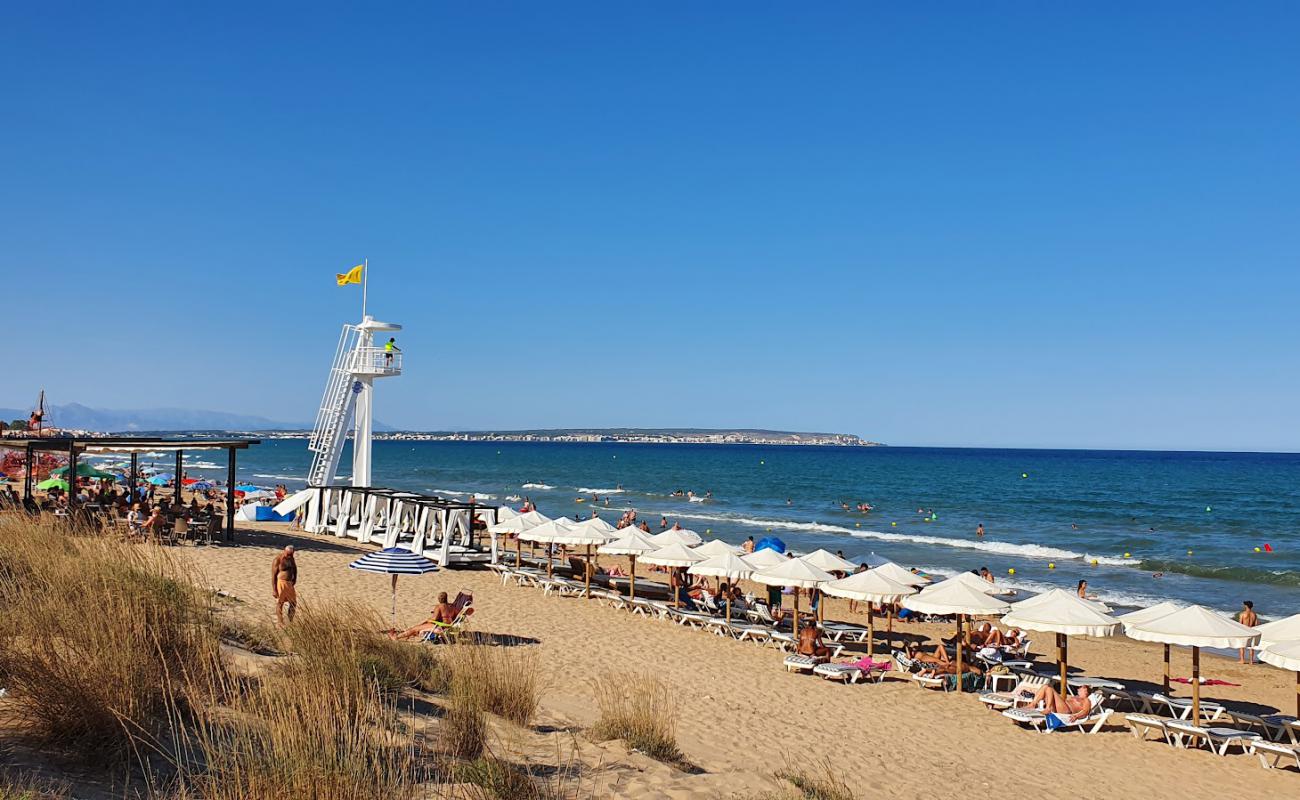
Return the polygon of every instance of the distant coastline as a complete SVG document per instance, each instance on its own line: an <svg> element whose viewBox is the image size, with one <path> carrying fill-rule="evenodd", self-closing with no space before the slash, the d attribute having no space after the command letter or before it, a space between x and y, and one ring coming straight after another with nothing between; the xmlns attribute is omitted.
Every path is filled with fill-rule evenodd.
<svg viewBox="0 0 1300 800"><path fill-rule="evenodd" d="M587 429L546 429L503 431L394 431L375 434L375 440L418 441L545 442L685 444L710 444L873 447L886 445L863 439L857 435L840 433L778 431L756 429L694 429L591 428ZM300 438L309 434L301 432L275 433L276 438Z"/></svg>

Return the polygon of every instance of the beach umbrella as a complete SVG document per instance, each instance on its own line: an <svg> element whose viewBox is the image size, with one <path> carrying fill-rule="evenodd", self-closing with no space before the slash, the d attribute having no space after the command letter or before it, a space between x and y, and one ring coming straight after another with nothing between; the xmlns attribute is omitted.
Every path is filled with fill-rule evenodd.
<svg viewBox="0 0 1300 800"><path fill-rule="evenodd" d="M767 585L795 588L793 633L797 641L800 630L799 625L799 598L798 589L812 589L834 580L834 576L815 566L799 559L786 559L783 563L754 572L749 579Z"/></svg>
<svg viewBox="0 0 1300 800"><path fill-rule="evenodd" d="M760 538L755 546L755 551L767 549L773 550L778 553L784 554L786 551L786 545L780 538L772 536Z"/></svg>
<svg viewBox="0 0 1300 800"><path fill-rule="evenodd" d="M718 539L713 539L694 548L696 552L709 558L721 555L738 555L741 549Z"/></svg>
<svg viewBox="0 0 1300 800"><path fill-rule="evenodd" d="M591 549L593 545L600 545L609 541L607 535L597 527L589 525L584 522L573 526L560 534L552 538L552 544L586 546L586 560L584 568L584 597L590 599L591 555Z"/></svg>
<svg viewBox="0 0 1300 800"><path fill-rule="evenodd" d="M827 595L872 603L889 604L897 603L904 597L916 594L919 590L913 586L897 582L874 570L865 570L825 584L820 587L822 592ZM869 626L868 656L874 655L874 615L868 610Z"/></svg>
<svg viewBox="0 0 1300 800"><path fill-rule="evenodd" d="M56 488L66 492L70 489L68 482L59 478L50 478L37 484L36 487L38 490L47 491L51 489Z"/></svg>
<svg viewBox="0 0 1300 800"><path fill-rule="evenodd" d="M743 560L756 570L762 570L782 564L790 560L787 556L783 555L776 551L769 548L768 549L758 550L742 556Z"/></svg>
<svg viewBox="0 0 1300 800"><path fill-rule="evenodd" d="M498 521L488 527L488 533L493 534L518 534L527 529L551 520L535 510L529 512L519 513L512 517ZM516 567L522 566L522 542L516 538L517 549L516 554Z"/></svg>
<svg viewBox="0 0 1300 800"><path fill-rule="evenodd" d="M1300 716L1300 640L1281 643L1276 643L1260 651L1259 656L1262 661L1276 667L1296 672L1297 710L1297 716Z"/></svg>
<svg viewBox="0 0 1300 800"><path fill-rule="evenodd" d="M925 576L920 575L900 566L893 562L885 562L871 568L871 571L876 572L896 582L916 586L923 586L931 583L931 579Z"/></svg>
<svg viewBox="0 0 1300 800"><path fill-rule="evenodd" d="M596 532L603 535L605 542L619 537L619 529L604 520L597 517L593 517L582 521L576 526L583 530Z"/></svg>
<svg viewBox="0 0 1300 800"><path fill-rule="evenodd" d="M963 625L966 616L1004 614L1010 610L1010 604L991 596L981 589L962 581L955 581L950 579L933 585L912 596L904 598L902 602L903 607L920 613L946 616L955 615L958 621L956 678L958 691L961 691L963 659Z"/></svg>
<svg viewBox="0 0 1300 800"><path fill-rule="evenodd" d="M1170 601L1166 601L1150 607L1121 615L1118 618L1124 626L1126 635L1130 625L1136 625L1180 610L1183 607ZM1165 693L1170 692L1171 666L1171 645L1166 642L1163 646L1163 689Z"/></svg>
<svg viewBox="0 0 1300 800"><path fill-rule="evenodd" d="M250 492L244 494L243 498L245 502L277 497L276 493L272 491L263 489L258 489L258 490Z"/></svg>
<svg viewBox="0 0 1300 800"><path fill-rule="evenodd" d="M392 620L396 628L396 593L397 579L399 575L417 575L435 571L439 568L432 560L403 548L391 547L367 554L350 563L349 568L364 571L387 574L391 575L392 609Z"/></svg>
<svg viewBox="0 0 1300 800"><path fill-rule="evenodd" d="M999 594L1003 593L1001 589L994 584L970 572L960 572L935 584L934 587L954 583L961 583L987 594Z"/></svg>
<svg viewBox="0 0 1300 800"><path fill-rule="evenodd" d="M798 558L827 572L838 572L851 573L856 570L857 565L842 558L824 549L819 549Z"/></svg>
<svg viewBox="0 0 1300 800"><path fill-rule="evenodd" d="M189 489L196 491L204 491L212 489L215 485L211 481L199 480L189 484Z"/></svg>
<svg viewBox="0 0 1300 800"><path fill-rule="evenodd" d="M1260 634L1261 638L1259 648L1266 648L1275 644L1300 640L1300 613L1268 623L1255 626L1255 630Z"/></svg>
<svg viewBox="0 0 1300 800"><path fill-rule="evenodd" d="M553 548L548 545L556 544L555 538L570 530L578 524L566 517L559 517L528 528L518 534L518 541L547 544L547 571L548 577L553 576Z"/></svg>
<svg viewBox="0 0 1300 800"><path fill-rule="evenodd" d="M688 567L706 559L684 544L679 542L664 546L642 557L642 561L649 564L668 567ZM675 591L673 601L675 606L681 605ZM652 541L656 537L651 537Z"/></svg>
<svg viewBox="0 0 1300 800"><path fill-rule="evenodd" d="M235 487L236 491L245 493L257 491L262 487L250 484L237 485ZM158 477L165 477L169 480L174 477L170 474L166 474Z"/></svg>
<svg viewBox="0 0 1300 800"><path fill-rule="evenodd" d="M118 477L112 473L98 469L89 463L83 462L79 462L77 466L76 475L79 477L86 477L96 479L115 479ZM54 476L65 477L68 471L68 466L64 466L50 471L50 475Z"/></svg>
<svg viewBox="0 0 1300 800"><path fill-rule="evenodd" d="M1239 649L1251 647L1258 643L1260 636L1258 632L1223 615L1199 605L1194 605L1138 623L1126 625L1126 634L1135 640L1192 647L1193 725L1199 725L1200 695L1200 648L1205 647L1228 649Z"/></svg>
<svg viewBox="0 0 1300 800"><path fill-rule="evenodd" d="M1095 605L1073 593L1057 588L1012 605L1010 613L1002 618L1003 624L1028 630L1054 633L1056 638L1061 695L1068 695L1067 670L1067 659L1068 635L1080 635L1102 637L1114 636L1123 624L1117 619L1098 610Z"/></svg>
<svg viewBox="0 0 1300 800"><path fill-rule="evenodd" d="M862 558L862 563L864 563L870 568L875 568L892 563L887 559L872 552Z"/></svg>
<svg viewBox="0 0 1300 800"><path fill-rule="evenodd" d="M509 506L504 505L497 508L497 513L496 522L503 522L509 519L512 519L520 515L520 511L519 513Z"/></svg>
<svg viewBox="0 0 1300 800"><path fill-rule="evenodd" d="M723 553L708 558L689 567L688 572L692 574L727 578L729 580L737 580L746 578L753 572L753 568L734 553ZM731 594L729 590L726 597L726 619L730 623L731 615Z"/></svg>
<svg viewBox="0 0 1300 800"><path fill-rule="evenodd" d="M676 544L680 544L687 547L693 547L701 544L703 540L696 532L681 528L671 528L650 537L660 547Z"/></svg>
<svg viewBox="0 0 1300 800"><path fill-rule="evenodd" d="M163 486L173 480L175 476L171 473L160 473L154 475L147 479L148 483L155 486Z"/></svg>
<svg viewBox="0 0 1300 800"><path fill-rule="evenodd" d="M637 557L659 549L647 534L633 527L622 529L618 538L597 547L597 553L628 556L630 561L630 597L635 598L636 561Z"/></svg>

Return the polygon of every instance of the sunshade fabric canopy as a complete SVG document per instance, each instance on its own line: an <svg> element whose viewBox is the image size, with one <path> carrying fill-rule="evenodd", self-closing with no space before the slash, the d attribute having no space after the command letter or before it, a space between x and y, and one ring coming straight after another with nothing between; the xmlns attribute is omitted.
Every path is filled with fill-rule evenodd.
<svg viewBox="0 0 1300 800"><path fill-rule="evenodd" d="M1259 641L1260 635L1257 631L1234 621L1223 615L1198 605L1194 605L1141 623L1127 625L1126 635L1136 640L1185 646L1236 649L1251 647Z"/></svg>
<svg viewBox="0 0 1300 800"><path fill-rule="evenodd" d="M50 478L37 484L36 487L38 490L47 491L52 488L58 488L67 492L69 486L68 482L59 478Z"/></svg>
<svg viewBox="0 0 1300 800"><path fill-rule="evenodd" d="M798 558L785 559L785 563L780 564L755 572L750 576L753 581L769 585L802 588L814 588L834 580L834 576L823 570Z"/></svg>
<svg viewBox="0 0 1300 800"><path fill-rule="evenodd" d="M1259 646L1265 648L1278 644L1300 641L1300 613L1282 619L1256 626L1255 630L1261 635Z"/></svg>
<svg viewBox="0 0 1300 800"><path fill-rule="evenodd" d="M696 552L710 558L721 555L738 555L740 549L719 539L713 539L695 548Z"/></svg>
<svg viewBox="0 0 1300 800"><path fill-rule="evenodd" d="M1124 614L1117 617L1126 629L1132 625L1137 625L1180 610L1182 606L1169 601L1165 601L1153 606Z"/></svg>
<svg viewBox="0 0 1300 800"><path fill-rule="evenodd" d="M1010 605L1004 601L994 598L978 588L956 581L946 581L927 588L919 593L903 599L902 604L904 608L921 613L940 615L985 615L1004 614L1010 610Z"/></svg>
<svg viewBox="0 0 1300 800"><path fill-rule="evenodd" d="M681 544L690 547L698 545L702 542L702 538L693 531L684 529L672 528L651 536L652 540L661 547L673 544Z"/></svg>
<svg viewBox="0 0 1300 800"><path fill-rule="evenodd" d="M607 541L618 537L620 533L619 529L602 519L598 518L590 518L579 523L576 527L582 531L600 534L606 542Z"/></svg>
<svg viewBox="0 0 1300 800"><path fill-rule="evenodd" d="M660 548L639 558L642 562L654 565L674 567L687 567L707 559L680 542Z"/></svg>
<svg viewBox="0 0 1300 800"><path fill-rule="evenodd" d="M824 549L819 549L798 558L827 572L838 572L852 573L858 566Z"/></svg>
<svg viewBox="0 0 1300 800"><path fill-rule="evenodd" d="M542 543L550 543L558 541L558 537L566 536L574 533L577 524L563 516L525 529L518 536L519 540Z"/></svg>
<svg viewBox="0 0 1300 800"><path fill-rule="evenodd" d="M432 560L403 548L393 547L366 554L349 564L349 568L365 571L396 575L401 574L414 575L437 571L437 565Z"/></svg>
<svg viewBox="0 0 1300 800"><path fill-rule="evenodd" d="M659 549L644 532L634 528L626 528L621 530L618 538L601 545L597 548L597 552L602 554L613 555L639 556L653 552Z"/></svg>
<svg viewBox="0 0 1300 800"><path fill-rule="evenodd" d="M957 583L960 583L987 594L997 594L1003 592L1002 588L970 572L960 572L944 580L934 584L931 588Z"/></svg>
<svg viewBox="0 0 1300 800"><path fill-rule="evenodd" d="M1098 610L1093 604L1073 593L1060 589L1054 589L1027 600L1013 604L1010 611L1002 620L1003 624L1024 629L1070 635L1080 635L1102 637L1115 635L1121 627L1121 622L1113 617Z"/></svg>
<svg viewBox="0 0 1300 800"><path fill-rule="evenodd" d="M581 524L573 526L553 537L550 541L556 544L567 545L602 545L609 541L609 537L604 533L596 529ZM539 528L535 528L521 535L525 538Z"/></svg>
<svg viewBox="0 0 1300 800"><path fill-rule="evenodd" d="M756 570L761 570L776 566L791 560L791 559L773 550L765 548L743 556L741 557Z"/></svg>
<svg viewBox="0 0 1300 800"><path fill-rule="evenodd" d="M98 469L91 464L83 462L79 462L77 468L76 473L78 477L85 477L101 479L116 478L116 474ZM65 466L52 470L49 474L62 477L66 475L69 467Z"/></svg>
<svg viewBox="0 0 1300 800"><path fill-rule="evenodd" d="M931 579L927 577L914 573L893 562L886 562L877 566L872 567L871 571L882 575L896 582L916 586L921 586L931 583Z"/></svg>
<svg viewBox="0 0 1300 800"><path fill-rule="evenodd" d="M497 522L503 522L507 520L512 519L520 515L520 512L518 512L509 506L505 505L497 507Z"/></svg>
<svg viewBox="0 0 1300 800"><path fill-rule="evenodd" d="M488 529L490 533L519 533L533 527L550 521L550 518L534 510L525 513L519 514L512 518L500 521L492 525Z"/></svg>
<svg viewBox="0 0 1300 800"><path fill-rule="evenodd" d="M727 553L710 557L689 567L688 572L692 574L742 579L748 577L754 569L734 553Z"/></svg>
<svg viewBox="0 0 1300 800"><path fill-rule="evenodd" d="M894 581L875 570L867 570L824 584L820 589L827 595L874 603L894 603L905 597L915 594L919 591L916 587Z"/></svg>
<svg viewBox="0 0 1300 800"><path fill-rule="evenodd" d="M1260 660L1276 667L1300 673L1300 641L1294 641L1283 643L1275 644L1260 651L1259 656Z"/></svg>

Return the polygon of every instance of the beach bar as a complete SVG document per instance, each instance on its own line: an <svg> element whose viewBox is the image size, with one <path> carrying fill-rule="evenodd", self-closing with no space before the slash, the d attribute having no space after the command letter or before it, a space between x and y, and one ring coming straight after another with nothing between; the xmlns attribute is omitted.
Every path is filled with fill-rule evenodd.
<svg viewBox="0 0 1300 800"><path fill-rule="evenodd" d="M236 481L237 452L260 443L260 439L236 438L167 437L163 438L128 436L54 436L31 438L0 438L0 447L24 450L26 468L24 472L23 499L32 497L34 466L40 454L64 455L68 458L67 475L76 477L78 459L84 456L113 455L129 455L131 459L127 482L133 498L139 480L138 457L141 453L171 452L175 458L174 478L178 498L183 480L183 454L188 451L225 451L227 463L225 523L224 531L227 541L232 536L235 514L233 491ZM77 491L68 491L68 501L71 507L76 507Z"/></svg>

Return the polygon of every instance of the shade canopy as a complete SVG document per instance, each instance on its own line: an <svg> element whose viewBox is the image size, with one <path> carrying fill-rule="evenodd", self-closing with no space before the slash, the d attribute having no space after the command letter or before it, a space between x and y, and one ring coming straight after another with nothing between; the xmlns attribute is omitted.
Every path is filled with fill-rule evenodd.
<svg viewBox="0 0 1300 800"><path fill-rule="evenodd" d="M307 504L312 498L316 494L315 490L309 488L298 491L294 494L287 497L275 506L273 510L276 514L283 515L293 514L301 507Z"/></svg>
<svg viewBox="0 0 1300 800"><path fill-rule="evenodd" d="M753 581L768 585L801 588L814 588L835 580L835 576L807 562L797 558L786 558L784 563L754 572L750 577Z"/></svg>
<svg viewBox="0 0 1300 800"><path fill-rule="evenodd" d="M761 549L741 557L749 564L756 570L760 570L765 569L785 563L791 559L771 549Z"/></svg>
<svg viewBox="0 0 1300 800"><path fill-rule="evenodd" d="M517 534L536 526L550 521L550 518L534 510L517 515L509 519L503 520L489 526L488 531L493 534L512 533Z"/></svg>
<svg viewBox="0 0 1300 800"><path fill-rule="evenodd" d="M1124 625L1126 632L1129 626L1143 623L1180 610L1182 606L1169 601L1164 601L1154 606L1120 615L1116 618Z"/></svg>
<svg viewBox="0 0 1300 800"><path fill-rule="evenodd" d="M1048 632L1069 635L1080 635L1102 637L1115 635L1121 627L1121 622L1113 617L1098 610L1095 606L1076 594L1062 589L1054 589L1024 601L1013 604L1010 611L1002 620L1003 624L1028 630Z"/></svg>
<svg viewBox="0 0 1300 800"><path fill-rule="evenodd" d="M837 572L851 573L856 570L857 565L842 558L824 549L819 549L800 557L800 559L827 572Z"/></svg>
<svg viewBox="0 0 1300 800"><path fill-rule="evenodd" d="M1260 651L1259 656L1260 660L1276 667L1300 673L1300 640L1291 642L1275 644Z"/></svg>
<svg viewBox="0 0 1300 800"><path fill-rule="evenodd" d="M918 589L913 586L897 582L874 570L866 570L825 584L820 588L826 595L873 603L895 603L903 598L917 593Z"/></svg>
<svg viewBox="0 0 1300 800"><path fill-rule="evenodd" d="M695 532L687 529L671 528L656 534L651 537L654 542L661 547L676 544L692 547L701 544L702 538Z"/></svg>
<svg viewBox="0 0 1300 800"><path fill-rule="evenodd" d="M921 613L940 615L985 615L1004 614L1010 610L1010 605L1006 602L993 597L980 589L959 581L948 580L929 587L917 594L903 599L902 604L904 608Z"/></svg>
<svg viewBox="0 0 1300 800"><path fill-rule="evenodd" d="M1282 619L1256 626L1255 630L1261 635L1259 646L1265 648L1278 644L1300 641L1300 613Z"/></svg>
<svg viewBox="0 0 1300 800"><path fill-rule="evenodd" d="M515 518L521 514L508 505L503 505L496 508L497 515L496 519L498 523Z"/></svg>
<svg viewBox="0 0 1300 800"><path fill-rule="evenodd" d="M915 586L923 586L931 583L931 579L927 577L914 573L892 562L885 562L877 566L872 567L870 571L875 572L898 583L902 583Z"/></svg>
<svg viewBox="0 0 1300 800"><path fill-rule="evenodd" d="M276 493L269 490L259 489L252 492L246 493L243 499L246 501L251 501L278 497Z"/></svg>
<svg viewBox="0 0 1300 800"><path fill-rule="evenodd" d="M560 538L574 533L578 524L564 517L560 517L525 529L518 536L519 540L540 543L556 543Z"/></svg>
<svg viewBox="0 0 1300 800"><path fill-rule="evenodd" d="M77 467L76 474L79 477L85 477L99 479L107 479L111 478L116 479L117 476L113 473L98 469L91 464L84 462L80 462ZM63 477L68 473L68 466L64 466L50 471L51 475Z"/></svg>
<svg viewBox="0 0 1300 800"><path fill-rule="evenodd" d="M573 526L553 537L551 541L556 544L567 545L601 545L610 541L609 536L599 529L583 524ZM526 538L535 528L521 535Z"/></svg>
<svg viewBox="0 0 1300 800"><path fill-rule="evenodd" d="M349 568L365 571L396 575L405 574L410 575L423 574L438 570L437 565L432 560L403 548L392 547L367 554L350 563Z"/></svg>
<svg viewBox="0 0 1300 800"><path fill-rule="evenodd" d="M66 491L70 488L67 481L59 478L51 478L42 481L36 485L37 490L48 491L49 489L56 488Z"/></svg>
<svg viewBox="0 0 1300 800"><path fill-rule="evenodd" d="M687 567L705 560L705 557L698 554L688 546L680 543L674 543L660 548L641 557L642 562L654 565L673 567Z"/></svg>
<svg viewBox="0 0 1300 800"><path fill-rule="evenodd" d="M641 556L659 549L647 534L635 528L626 528L619 531L619 537L598 547L597 552L601 554L633 556Z"/></svg>
<svg viewBox="0 0 1300 800"><path fill-rule="evenodd" d="M620 536L620 530L606 521L597 517L594 517L589 519L581 521L576 527L588 532L593 532L601 535L606 542Z"/></svg>
<svg viewBox="0 0 1300 800"><path fill-rule="evenodd" d="M741 549L719 539L713 539L695 548L696 552L710 558L721 555L738 555Z"/></svg>
<svg viewBox="0 0 1300 800"><path fill-rule="evenodd" d="M1257 631L1234 621L1219 613L1198 605L1193 605L1163 616L1126 626L1126 634L1135 640L1185 646L1236 649L1251 647L1259 641L1260 635Z"/></svg>
<svg viewBox="0 0 1300 800"><path fill-rule="evenodd" d="M993 583L972 573L962 571L935 584L930 588L956 583L960 583L987 594L999 594L1004 592L1005 590Z"/></svg>
<svg viewBox="0 0 1300 800"><path fill-rule="evenodd" d="M743 579L747 577L753 572L753 568L738 556L732 553L726 553L710 557L689 567L688 572L697 575L724 577Z"/></svg>

